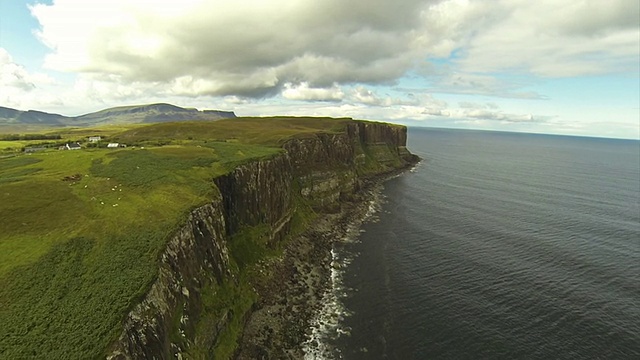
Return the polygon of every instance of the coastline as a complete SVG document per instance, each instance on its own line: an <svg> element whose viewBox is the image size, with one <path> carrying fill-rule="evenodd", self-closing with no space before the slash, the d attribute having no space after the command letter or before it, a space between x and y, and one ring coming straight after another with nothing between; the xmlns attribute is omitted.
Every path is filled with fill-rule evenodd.
<svg viewBox="0 0 640 360"><path fill-rule="evenodd" d="M235 355L235 359L321 359L332 354L332 349L326 348L319 338L327 335L328 330L336 331L341 315L336 313L329 314L331 307L337 305L333 286L339 265L335 261L335 245L358 234L361 224L371 216L382 192L384 182L414 168L421 160L417 160L409 166L366 179L362 187L351 200L340 202L340 210L335 213L320 213L311 226L301 234L290 240L281 257L263 265L260 271L270 272L269 282L254 285L261 299L251 314L246 320L244 331Z"/></svg>

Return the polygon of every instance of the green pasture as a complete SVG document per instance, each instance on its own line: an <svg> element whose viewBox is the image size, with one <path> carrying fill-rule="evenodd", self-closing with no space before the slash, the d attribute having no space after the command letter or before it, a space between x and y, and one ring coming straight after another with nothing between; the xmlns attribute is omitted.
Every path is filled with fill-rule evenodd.
<svg viewBox="0 0 640 360"><path fill-rule="evenodd" d="M257 118L245 117L247 118L225 119L210 122L202 121L171 123L161 123L129 130L113 136L123 142L138 143L152 142L160 140L167 142L182 140L216 141L235 142L246 144L256 144L272 146L280 145L284 141L293 137L297 137L320 132L330 132L335 133L343 131L349 119L293 117Z"/></svg>
<svg viewBox="0 0 640 360"><path fill-rule="evenodd" d="M0 151L4 150L13 149L18 149L24 147L27 142L23 141L6 141L0 140Z"/></svg>

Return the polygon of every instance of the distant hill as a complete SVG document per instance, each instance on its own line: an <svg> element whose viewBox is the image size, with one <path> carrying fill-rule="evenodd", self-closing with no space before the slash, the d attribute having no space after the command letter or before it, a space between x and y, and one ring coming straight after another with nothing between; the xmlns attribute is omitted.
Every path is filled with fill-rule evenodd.
<svg viewBox="0 0 640 360"><path fill-rule="evenodd" d="M226 118L233 118L237 116L231 111L207 110L201 111L194 108L184 108L169 104L160 103L154 104L115 107L88 114L72 117L32 110L24 111L0 106L0 126L5 125L17 126L22 125L53 126L91 126L113 124L156 123L189 120L214 120Z"/></svg>
<svg viewBox="0 0 640 360"><path fill-rule="evenodd" d="M22 111L4 107L0 107L0 125L9 124L39 125L60 126L64 126L63 121L70 118L57 114L53 114L34 110Z"/></svg>

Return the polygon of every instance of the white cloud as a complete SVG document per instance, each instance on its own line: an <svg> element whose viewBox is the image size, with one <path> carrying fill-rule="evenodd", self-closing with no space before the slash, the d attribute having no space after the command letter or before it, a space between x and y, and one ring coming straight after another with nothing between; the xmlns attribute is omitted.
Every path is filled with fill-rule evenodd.
<svg viewBox="0 0 640 360"><path fill-rule="evenodd" d="M57 0L51 5L37 4L32 7L32 12L43 26L38 37L54 51L46 60L46 65L53 69L104 75L118 75L121 82L158 82L174 87L174 92L185 94L234 95L249 97L262 97L277 94L288 83L308 83L310 87L329 87L336 83L376 83L393 82L407 71L415 60L411 47L414 29L418 22L416 11L426 7L429 1L405 1L401 6L384 0L348 2L334 0L321 2L277 0L267 3L255 0L229 2L216 0L151 2L139 0L117 0L99 3L74 0Z"/></svg>
<svg viewBox="0 0 640 360"><path fill-rule="evenodd" d="M459 72L449 72L445 71L429 77L434 80L429 92L440 93L482 95L487 95L508 98L533 99L544 99L547 97L534 91L522 90L530 85L531 80L525 81L513 76L507 76L499 77L492 74L487 75L483 74Z"/></svg>
<svg viewBox="0 0 640 360"><path fill-rule="evenodd" d="M38 84L49 84L53 82L51 78L45 74L28 72L22 65L15 63L12 57L4 48L0 48L0 87L6 91L30 91L35 89Z"/></svg>
<svg viewBox="0 0 640 360"><path fill-rule="evenodd" d="M486 7L482 13L482 18L473 22L484 24L481 31L473 32L465 39L461 39L463 56L457 61L462 71L489 73L497 71L505 71L531 73L542 76L561 77L613 73L621 71L637 69L637 61L640 51L638 44L640 40L640 7L638 2L634 0L593 1L587 0L568 1L546 0L533 1L523 0L496 1L491 7ZM506 14L501 18L496 18L496 14ZM488 24L486 19L492 19Z"/></svg>
<svg viewBox="0 0 640 360"><path fill-rule="evenodd" d="M309 89L327 89L336 86L389 85L413 71L427 71L427 76L437 75L432 91L469 94L487 94L506 97L535 98L542 95L518 90L524 85L495 77L495 72L503 71L544 76L572 76L607 73L637 68L639 29L638 1L632 0L593 1L587 0L501 0L491 1L469 0L339 1L241 0L232 2L217 0L162 1L138 0L87 1L79 0L55 0L52 5L38 4L31 6L32 12L43 26L37 36L53 50L45 62L49 68L83 73L100 81L113 81L122 86L139 87L160 94L187 96L236 96L250 98L266 98L286 92L286 98L292 96L291 84L307 84ZM425 59L447 58L453 54L450 66L444 70L425 65ZM387 101L357 93L353 100L372 105Z"/></svg>
<svg viewBox="0 0 640 360"><path fill-rule="evenodd" d="M6 49L0 47L0 104L6 106L22 108L26 107L33 103L46 104L50 105L61 103L56 95L50 94L42 89L54 83L54 80L46 74L29 72L25 67L15 62L13 58Z"/></svg>
<svg viewBox="0 0 640 360"><path fill-rule="evenodd" d="M504 124L519 123L544 123L553 118L553 116L543 115L534 115L530 113L511 113L501 110L497 104L493 103L478 103L465 101L459 103L457 108L444 106L428 106L423 110L423 114L428 115L428 117L449 118L458 121L476 122L478 120L494 122L499 122Z"/></svg>
<svg viewBox="0 0 640 360"><path fill-rule="evenodd" d="M365 104L376 105L380 105L382 101L375 93L369 90L362 86L360 86L353 90L353 96L355 100L361 103Z"/></svg>
<svg viewBox="0 0 640 360"><path fill-rule="evenodd" d="M532 122L539 121L531 114L506 114L502 112L486 110L482 109L474 109L461 112L464 117L469 118L491 120L496 120L508 122Z"/></svg>
<svg viewBox="0 0 640 360"><path fill-rule="evenodd" d="M282 93L283 97L290 100L324 101L340 102L344 97L344 92L336 85L329 88L311 88L308 83L304 82L303 83L296 85L289 83L284 83L284 89Z"/></svg>
<svg viewBox="0 0 640 360"><path fill-rule="evenodd" d="M373 106L382 106L387 107L403 105L419 105L420 101L414 94L407 94L406 98L396 98L389 96L380 96L375 92L363 86L357 86L352 91L349 98L352 102ZM425 99L431 97L425 96Z"/></svg>

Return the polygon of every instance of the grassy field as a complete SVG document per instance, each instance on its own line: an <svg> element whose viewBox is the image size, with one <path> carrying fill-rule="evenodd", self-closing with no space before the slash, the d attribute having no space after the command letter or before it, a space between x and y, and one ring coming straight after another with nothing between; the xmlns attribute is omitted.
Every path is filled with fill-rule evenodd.
<svg viewBox="0 0 640 360"><path fill-rule="evenodd" d="M21 148L25 146L28 142L24 141L4 141L0 140L0 150L11 150Z"/></svg>
<svg viewBox="0 0 640 360"><path fill-rule="evenodd" d="M183 126L176 126L172 123L163 123L152 126L134 129L118 134L114 138L129 143L140 143L158 141L196 140L203 141L217 141L236 142L244 144L255 144L275 146L292 137L298 137L320 132L339 132L343 130L349 119L314 118L290 118L284 117L262 118L248 118L226 119L210 122L185 122Z"/></svg>
<svg viewBox="0 0 640 360"><path fill-rule="evenodd" d="M128 125L112 125L100 127L74 128L76 127L62 128L25 128L22 133L18 128L10 127L0 126L0 139L13 135L20 135L28 137L38 134L46 136L59 136L61 139L23 140L0 140L0 156L19 153L26 147L46 147L56 151L58 146L70 142L74 142L87 143L89 136L101 136L105 146L114 134L119 134L125 131L135 129L144 126L140 124L130 124Z"/></svg>
<svg viewBox="0 0 640 360"><path fill-rule="evenodd" d="M211 179L228 171L238 164L253 159L273 156L283 150L278 147L285 139L321 131L336 132L343 128L346 120L287 118L259 119L255 117L207 122L165 123L146 126L56 130L63 138L84 141L89 136L97 135L132 145L125 149L86 148L72 151L51 150L0 158L0 325L0 358L92 358L101 355L108 343L118 335L120 320L147 290L156 275L158 257L169 237L185 219L190 210L207 202L214 190ZM257 245L246 240L237 242L235 263L241 268L258 260L238 255Z"/></svg>

